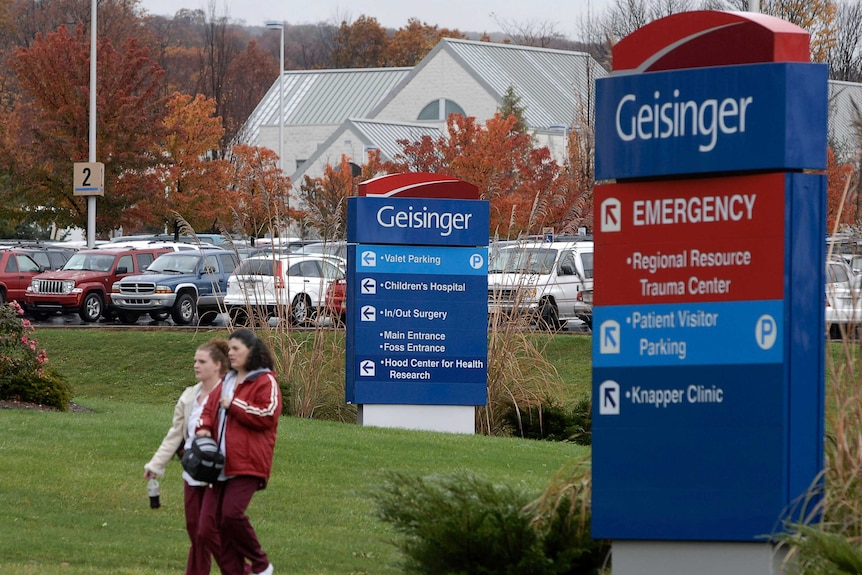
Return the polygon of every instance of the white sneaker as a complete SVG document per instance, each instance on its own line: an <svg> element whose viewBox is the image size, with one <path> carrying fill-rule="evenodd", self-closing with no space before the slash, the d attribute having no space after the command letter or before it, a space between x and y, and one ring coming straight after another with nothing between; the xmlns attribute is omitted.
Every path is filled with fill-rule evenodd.
<svg viewBox="0 0 862 575"><path fill-rule="evenodd" d="M253 574L254 575L272 575L274 571L274 566L270 563L267 568L263 571L259 573Z"/></svg>

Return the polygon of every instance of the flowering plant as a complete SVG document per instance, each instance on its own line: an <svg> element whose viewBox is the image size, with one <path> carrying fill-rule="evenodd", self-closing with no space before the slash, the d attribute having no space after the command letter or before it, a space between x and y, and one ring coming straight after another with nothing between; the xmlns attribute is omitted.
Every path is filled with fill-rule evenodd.
<svg viewBox="0 0 862 575"><path fill-rule="evenodd" d="M71 394L67 385L62 377L46 368L47 356L45 350L38 347L38 341L31 336L35 330L30 321L23 317L24 311L17 302L13 301L0 306L0 399L13 399L51 405L65 410Z"/></svg>

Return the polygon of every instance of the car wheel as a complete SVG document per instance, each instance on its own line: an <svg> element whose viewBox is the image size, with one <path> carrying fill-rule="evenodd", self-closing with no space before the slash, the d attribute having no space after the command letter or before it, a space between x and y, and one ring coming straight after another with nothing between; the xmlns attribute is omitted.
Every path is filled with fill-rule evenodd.
<svg viewBox="0 0 862 575"><path fill-rule="evenodd" d="M559 331L561 328L561 324L558 315L558 308L551 302L546 300L542 305L539 326L543 329L550 331Z"/></svg>
<svg viewBox="0 0 862 575"><path fill-rule="evenodd" d="M241 308L230 308L228 313L231 323L235 326L243 326L247 325L248 319L248 315L245 309Z"/></svg>
<svg viewBox="0 0 862 575"><path fill-rule="evenodd" d="M117 310L117 316L121 323L128 325L135 324L139 317L139 313L135 312L123 310Z"/></svg>
<svg viewBox="0 0 862 575"><path fill-rule="evenodd" d="M90 292L85 297L79 310L79 317L85 322L94 322L98 321L102 314L104 307L103 297L98 292Z"/></svg>
<svg viewBox="0 0 862 575"><path fill-rule="evenodd" d="M148 314L152 320L157 321L166 321L170 316L170 312L166 311L153 311Z"/></svg>
<svg viewBox="0 0 862 575"><path fill-rule="evenodd" d="M191 323L194 318L196 311L196 303L194 298L188 293L183 293L178 296L172 309L171 316L174 322L179 325L187 325Z"/></svg>
<svg viewBox="0 0 862 575"><path fill-rule="evenodd" d="M6 300L6 294L4 290L0 289L0 305L1 305L5 304Z"/></svg>
<svg viewBox="0 0 862 575"><path fill-rule="evenodd" d="M292 325L303 325L312 319L311 301L306 294L299 294L294 299L291 305L290 312L290 317Z"/></svg>
<svg viewBox="0 0 862 575"><path fill-rule="evenodd" d="M202 326L208 326L213 324L217 318L219 312L214 310L208 310L199 314L198 324Z"/></svg>

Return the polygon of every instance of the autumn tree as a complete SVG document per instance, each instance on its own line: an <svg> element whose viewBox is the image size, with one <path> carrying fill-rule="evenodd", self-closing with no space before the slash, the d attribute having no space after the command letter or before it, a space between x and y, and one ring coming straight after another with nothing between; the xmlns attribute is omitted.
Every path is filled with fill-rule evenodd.
<svg viewBox="0 0 862 575"><path fill-rule="evenodd" d="M553 220L553 214L542 207L548 205L546 199L564 193L565 185L559 168L546 147L534 148L531 135L516 130L517 118L513 115L504 118L498 113L482 126L473 118L452 114L447 121L447 137L436 140L425 138L417 142L400 142L403 152L385 166L388 172L427 171L450 175L477 185L482 197L491 203L491 231L501 237L517 237L521 234L539 230L545 226L557 226L561 223Z"/></svg>
<svg viewBox="0 0 862 575"><path fill-rule="evenodd" d="M836 5L835 0L761 0L761 11L792 23L808 31L811 36L810 45L812 62L825 62L830 50L835 46L836 30Z"/></svg>
<svg viewBox="0 0 862 575"><path fill-rule="evenodd" d="M174 233L179 233L179 223L173 215L178 212L197 231L212 231L231 227L233 220L232 209L236 200L231 196L228 179L231 166L226 160L212 159L212 150L218 147L223 131L220 118L215 115L215 102L201 95L194 97L176 92L168 99L164 125L165 136L159 147L162 162L155 170L159 180L159 192L147 198L129 210L143 222L157 223L160 228L167 224L173 228Z"/></svg>
<svg viewBox="0 0 862 575"><path fill-rule="evenodd" d="M72 193L72 163L88 160L89 90L89 36L83 26L78 26L73 35L63 25L55 32L37 36L31 46L16 51L12 63L18 82L28 97L16 105L14 113L17 130L13 137L16 148L15 174L28 190L28 205L41 207L34 214L36 220L61 226L82 225L86 222L86 202ZM153 152L155 143L163 134L164 105L158 94L162 72L135 40L131 38L120 52L116 50L108 39L98 42L97 135L97 156L105 165L105 197L99 200L96 227L100 234L128 223L127 210L155 191L156 183L150 171L159 161Z"/></svg>
<svg viewBox="0 0 862 575"><path fill-rule="evenodd" d="M560 222L558 232L564 234L574 234L582 227L593 229L593 186L595 178L594 154L595 150L593 127L590 122L588 113L581 111L579 121L572 125L567 134L567 154L562 176L565 188L560 196L550 198L548 209L552 214L552 220Z"/></svg>
<svg viewBox="0 0 862 575"><path fill-rule="evenodd" d="M835 154L830 147L827 151L827 216L826 229L828 234L839 231L842 226L857 224L857 204L855 196L855 190L851 187L853 175L853 169L850 165L836 163Z"/></svg>
<svg viewBox="0 0 862 575"><path fill-rule="evenodd" d="M288 25L285 30L285 69L326 69L335 67L332 59L335 51L335 38L339 28L331 23L321 22L317 24ZM278 47L277 38L272 34L274 47L273 52L277 55Z"/></svg>
<svg viewBox="0 0 862 575"><path fill-rule="evenodd" d="M277 154L268 148L239 145L232 148L231 167L229 178L235 221L234 229L239 230L250 238L262 237L266 233L276 236L288 226L291 215L295 215L295 209L289 206L290 181L280 173Z"/></svg>
<svg viewBox="0 0 862 575"><path fill-rule="evenodd" d="M398 29L386 43L385 60L387 65L399 67L415 66L420 61L439 43L442 38L466 38L459 30L440 29L435 25L430 25L412 17L406 26Z"/></svg>
<svg viewBox="0 0 862 575"><path fill-rule="evenodd" d="M387 40L386 31L375 18L362 15L354 22L343 21L334 37L333 64L336 68L373 68L383 66L386 62L385 57Z"/></svg>
<svg viewBox="0 0 862 575"><path fill-rule="evenodd" d="M229 65L226 80L227 85L223 93L225 102L222 108L224 115L224 141L230 142L264 96L269 87L278 76L278 61L271 55L261 50L257 42L252 40L246 47Z"/></svg>
<svg viewBox="0 0 862 575"><path fill-rule="evenodd" d="M317 231L324 240L343 240L346 236L347 208L347 198L355 194L357 179L353 174L351 165L347 156L343 155L338 165L334 166L327 164L321 177L315 178L305 176L300 189L300 198L304 207L306 223Z"/></svg>
<svg viewBox="0 0 862 575"><path fill-rule="evenodd" d="M203 10L190 10L184 9L177 12L172 19L159 16L152 16L147 19L147 28L151 31L152 43L152 57L166 73L163 88L163 95L167 96L175 92L188 93L199 93L200 81L200 53L201 31L207 22Z"/></svg>

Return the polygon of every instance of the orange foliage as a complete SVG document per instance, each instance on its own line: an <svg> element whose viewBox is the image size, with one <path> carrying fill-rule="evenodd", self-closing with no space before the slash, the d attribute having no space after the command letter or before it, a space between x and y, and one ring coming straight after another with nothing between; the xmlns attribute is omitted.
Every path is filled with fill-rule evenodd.
<svg viewBox="0 0 862 575"><path fill-rule="evenodd" d="M232 169L230 176L232 197L236 200L232 207L237 220L234 228L253 238L260 237L267 233L274 234L285 227L293 208L289 208L290 179L283 176L278 166L278 155L268 148L239 145L233 148L231 161Z"/></svg>
<svg viewBox="0 0 862 575"><path fill-rule="evenodd" d="M167 114L164 121L166 136L160 147L164 162L157 170L163 193L146 199L138 207L149 220L166 221L175 225L173 213L178 212L198 231L217 230L221 227L229 227L233 219L231 209L235 203L228 186L230 163L223 160L208 160L208 153L218 148L223 129L220 118L215 116L215 102L199 94L196 98L175 92L167 102Z"/></svg>
<svg viewBox="0 0 862 575"><path fill-rule="evenodd" d="M386 47L386 60L388 66L414 66L432 50L439 42L441 38L466 38L459 30L439 29L436 25L432 26L415 18L409 18L407 26L397 29L389 40Z"/></svg>
<svg viewBox="0 0 862 575"><path fill-rule="evenodd" d="M45 206L44 217L60 226L73 225L86 226L86 201L72 195L72 163L88 160L89 92L89 37L82 25L72 34L62 25L54 32L37 36L31 45L15 52L11 65L27 98L19 101L14 112L20 120L14 123L22 128L15 136L17 177L27 186L31 205ZM164 108L158 94L162 71L148 56L133 38L118 52L107 39L98 43L97 136L97 159L105 164L105 196L99 200L96 228L103 233L131 222L126 210L157 190L156 182L148 173L158 160L153 151L162 134Z"/></svg>
<svg viewBox="0 0 862 575"><path fill-rule="evenodd" d="M482 198L489 200L491 207L491 232L502 237L516 237L520 234L536 233L546 226L560 227L559 210L552 209L568 188L564 175L546 147L534 148L531 135L515 130L517 119L514 115L504 118L498 114L482 126L472 117L451 115L447 121L448 137L436 140L426 137L416 142L399 141L404 152L384 166L390 172L422 171L450 175L477 185Z"/></svg>
<svg viewBox="0 0 862 575"><path fill-rule="evenodd" d="M827 218L826 229L827 233L839 232L840 225L851 225L857 222L857 199L856 194L850 187L853 171L852 165L846 164L836 164L834 151L830 147L827 151Z"/></svg>

